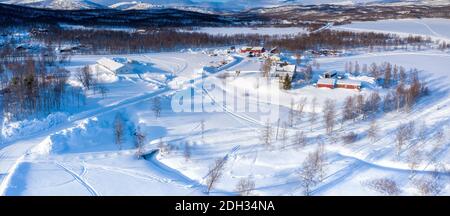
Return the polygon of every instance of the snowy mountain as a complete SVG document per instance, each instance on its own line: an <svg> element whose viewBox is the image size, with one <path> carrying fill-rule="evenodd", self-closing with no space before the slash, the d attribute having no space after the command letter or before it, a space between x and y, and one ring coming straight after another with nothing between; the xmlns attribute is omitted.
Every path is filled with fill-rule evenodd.
<svg viewBox="0 0 450 216"><path fill-rule="evenodd" d="M137 1L123 0L0 0L0 3L14 4L19 5L34 7L56 9L83 9L106 8L112 8L124 10L135 9L145 10L157 7L175 7L205 8L213 10L244 10L257 7L273 7L289 5L295 5L299 4L304 5L332 4L339 5L376 4L431 4L435 5L450 4L450 0L254 0L250 1L246 0L141 0Z"/></svg>
<svg viewBox="0 0 450 216"><path fill-rule="evenodd" d="M0 1L0 3L3 3L19 5L33 7L43 8L56 9L66 10L87 9L91 9L102 8L105 6L97 4L88 0L8 0L6 1Z"/></svg>

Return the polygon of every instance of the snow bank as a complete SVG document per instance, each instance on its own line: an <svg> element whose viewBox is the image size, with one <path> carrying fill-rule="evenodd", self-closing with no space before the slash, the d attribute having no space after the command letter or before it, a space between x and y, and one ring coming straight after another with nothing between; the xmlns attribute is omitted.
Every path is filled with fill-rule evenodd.
<svg viewBox="0 0 450 216"><path fill-rule="evenodd" d="M11 122L5 119L2 124L2 128L1 135L4 140L11 141L22 137L22 136L41 131L48 129L56 125L66 122L68 117L66 113L56 112L58 113L53 113L49 115L45 119L39 120L41 119L35 119Z"/></svg>
<svg viewBox="0 0 450 216"><path fill-rule="evenodd" d="M113 124L114 116L108 115L106 119L93 118L84 120L74 127L66 129L51 135L45 140L34 148L31 152L41 154L53 154L76 153L94 151L117 150L120 148L126 148L131 147L131 142L125 142L133 140L130 137L132 125L124 119L124 134L125 138L122 146L115 145L114 138Z"/></svg>

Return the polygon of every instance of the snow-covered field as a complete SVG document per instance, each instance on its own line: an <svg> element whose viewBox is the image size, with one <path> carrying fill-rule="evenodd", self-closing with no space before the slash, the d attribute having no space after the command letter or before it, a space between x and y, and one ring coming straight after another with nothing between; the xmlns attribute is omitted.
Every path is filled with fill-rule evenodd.
<svg viewBox="0 0 450 216"><path fill-rule="evenodd" d="M311 85L299 86L287 91L272 87L278 80L266 81L260 74L262 60L233 53L220 52L216 55L201 51L190 51L121 55L83 55L73 56L70 64L65 67L72 72L87 64L94 65L97 60L105 57L121 62L132 62L130 71L116 74L92 65L101 83L109 90L106 96L88 93L85 105L81 109L55 113L43 119L30 119L19 122L3 122L1 129L0 158L0 195L206 195L206 185L210 167L218 159L225 160L224 173L209 195L236 195L236 185L241 179L250 178L255 182L254 195L304 195L304 185L299 175L305 158L320 146L324 146L325 160L321 181L311 188L310 195L386 195L368 185L375 179L386 178L395 181L399 189L398 195L420 195L417 185L419 180L430 178L439 181L439 195L450 195L450 96L450 52L423 49L422 51L379 51L335 57L320 57L316 59L321 69L314 69L316 78L322 73L329 70L343 71L347 61L365 64L389 62L409 69L417 68L421 79L425 80L431 94L420 99L409 112L394 112L376 115L380 136L372 141L366 137L371 120L359 120L335 125L335 137L327 137L322 112L325 99L336 99L339 117L346 96L367 95L373 92L385 93L381 87L372 84L369 77L359 77L366 85L361 92L353 90L317 88ZM358 23L333 28L370 31L384 31L426 35L438 38L450 38L450 22L437 19L384 21L362 24ZM395 131L398 126L413 121L418 127L423 125L425 141L420 143L415 138L398 153L395 142ZM287 122L291 101L297 104L306 99L303 117L295 120L293 126L277 129L277 122ZM138 128L147 136L142 151L148 153L145 158L138 159L132 133ZM274 136L287 138L273 139L270 146L264 145L261 137L268 118L273 121ZM114 118L122 116L124 128L123 142L119 145L114 140ZM421 160L411 169L410 149L420 149ZM299 147L293 144L298 132L304 132L307 144ZM340 137L351 132L358 133L357 140L349 145ZM317 98L317 121L311 123L308 119L313 110L312 99ZM161 113L159 117L155 116L155 97L161 101ZM193 105L183 106L176 99L180 98L193 100ZM177 112L176 106L181 106L193 112ZM229 104L232 97L247 103ZM73 77L68 81L73 86L81 85ZM243 30L220 28L234 34ZM443 140L437 140L437 132L444 132ZM286 34L301 30L290 29L279 33ZM253 112L250 107L256 108L265 112ZM276 100L267 98L276 94ZM220 32L210 28L207 32Z"/></svg>
<svg viewBox="0 0 450 216"><path fill-rule="evenodd" d="M332 27L333 29L340 30L363 31L371 31L376 32L397 34L405 36L411 35L415 35L428 36L436 40L443 40L450 41L450 22L448 19L432 18L425 18L423 19L410 19L388 20L384 20L368 22L354 22L350 24L339 26Z"/></svg>
<svg viewBox="0 0 450 216"><path fill-rule="evenodd" d="M346 61L365 63L388 61L409 68L417 67L431 88L432 95L420 101L411 113L390 113L379 118L382 135L375 143L362 139L352 144L344 144L339 140L334 143L322 135L326 132L320 119L312 127L304 118L287 131L288 137L292 137L296 131L305 131L309 141L307 146L299 148L291 145L291 141L276 141L271 148L261 144L260 131L265 124L259 113L239 112L230 107L219 107L221 112L195 112L175 113L171 107L171 98L188 86L194 86L196 93L202 93L201 83L213 83L228 94L234 89L245 88L253 89L261 94L268 93L263 85L256 89L255 78L261 62L257 59L235 56L233 61L215 70L205 69L203 81L199 72L204 66L228 57L191 52L177 53L158 53L120 56L146 63L149 67L129 74L121 74L108 85L110 92L106 99L90 97L85 110L54 124L36 124L34 130L19 127L5 139L0 151L0 193L6 195L204 195L206 178L210 165L218 158L226 158L225 174L211 194L234 195L236 183L242 178L252 176L256 184L255 195L302 195L303 191L298 173L307 154L317 148L318 143L325 143L326 160L324 181L313 188L312 195L381 195L366 186L365 182L376 178L387 177L396 180L402 195L417 195L413 180L430 175L438 162L448 168L450 155L448 138L440 148L439 153L421 162L412 176L404 155L396 156L393 131L397 125L413 120L425 123L430 133L428 146L423 147L424 153L429 153L433 143L432 134L439 129L449 132L450 119L449 74L446 70L450 61L450 54L434 51L413 52L400 52L376 53L344 57L319 58L322 70L332 69L342 70ZM318 110L326 98L337 99L340 106L346 96L359 94L351 90L334 90L305 87L286 92L280 90L280 100L276 103L260 103L268 109L280 108L280 118L285 120L291 99L296 102L305 96L309 101L314 97L318 98ZM155 152L150 158L138 160L133 145L131 132L127 131L121 148L114 144L113 131L113 120L117 113L124 117L127 130L139 126L147 135L145 148L149 153L160 148L162 143L171 151ZM364 134L369 125L367 121L358 121L338 128L339 134L353 131ZM71 68L93 62L104 56L74 56ZM162 113L156 119L151 108L155 96L162 97ZM231 78L225 86L218 74L241 70L243 74L237 78ZM156 83L149 81L154 75L140 75L151 74L173 74L176 78ZM223 98L212 91L202 96L219 103ZM450 194L450 187L445 185L442 194ZM186 159L185 145L189 145L190 157ZM367 94L373 89L365 89L360 93ZM305 109L306 114L312 110L308 104ZM201 128L202 120L204 124L203 138Z"/></svg>
<svg viewBox="0 0 450 216"><path fill-rule="evenodd" d="M309 32L305 29L300 27L260 27L256 28L244 27L205 27L194 30L194 32L196 32L205 33L213 35L225 35L248 34L252 34L269 35L274 36L279 35L277 36L288 35L294 35L302 33L306 33Z"/></svg>

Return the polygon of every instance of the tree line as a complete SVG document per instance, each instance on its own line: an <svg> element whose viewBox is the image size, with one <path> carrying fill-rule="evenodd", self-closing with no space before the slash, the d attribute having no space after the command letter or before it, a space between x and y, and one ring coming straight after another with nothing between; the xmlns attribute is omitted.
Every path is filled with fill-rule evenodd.
<svg viewBox="0 0 450 216"><path fill-rule="evenodd" d="M136 53L154 51L171 51L179 49L216 47L238 45L242 44L251 45L261 45L269 47L278 47L285 50L296 51L317 50L321 48L338 49L347 49L360 47L389 46L395 46L411 44L424 44L431 41L419 36L411 36L404 38L390 34L338 31L327 30L313 33L305 33L294 36L273 36L253 34L219 35L212 35L204 33L183 31L172 28L156 28L148 29L144 32L136 32L104 30L82 29L64 29L56 27L51 27L49 31L34 33L33 37L47 44L59 45L64 44L80 45L84 49L77 49L76 52L95 54L102 53Z"/></svg>

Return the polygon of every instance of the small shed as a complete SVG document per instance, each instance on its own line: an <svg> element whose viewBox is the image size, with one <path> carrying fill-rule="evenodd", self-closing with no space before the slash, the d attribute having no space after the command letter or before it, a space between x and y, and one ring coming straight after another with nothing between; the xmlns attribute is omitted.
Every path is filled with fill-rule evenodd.
<svg viewBox="0 0 450 216"><path fill-rule="evenodd" d="M331 88L331 89L335 88L336 84L336 79L328 78L322 78L318 80L317 85L318 88Z"/></svg>
<svg viewBox="0 0 450 216"><path fill-rule="evenodd" d="M333 78L337 76L337 72L333 71L328 71L323 74L324 78Z"/></svg>

